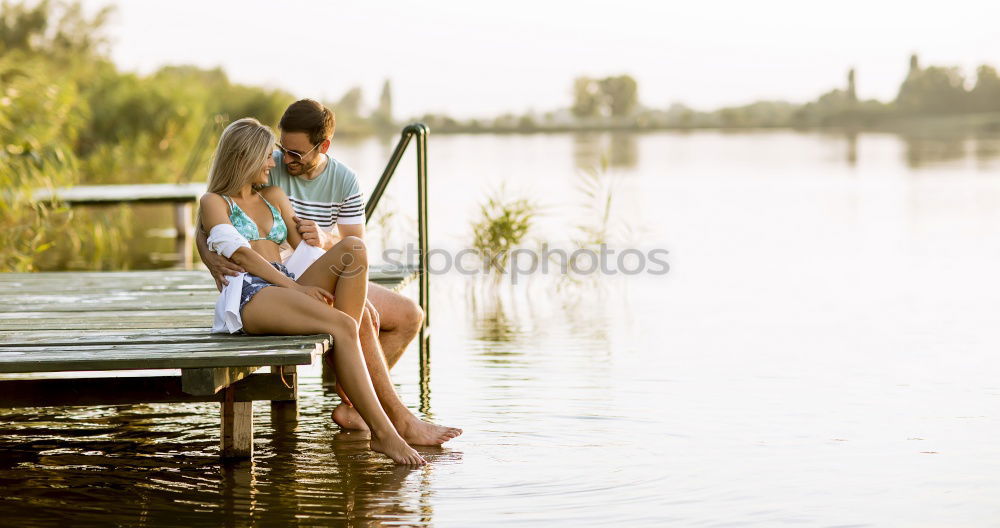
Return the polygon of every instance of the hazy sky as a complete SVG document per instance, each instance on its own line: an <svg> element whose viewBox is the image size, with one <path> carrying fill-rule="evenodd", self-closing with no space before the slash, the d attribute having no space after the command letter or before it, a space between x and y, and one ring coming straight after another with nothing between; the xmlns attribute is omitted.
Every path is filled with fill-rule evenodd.
<svg viewBox="0 0 1000 528"><path fill-rule="evenodd" d="M572 80L579 75L603 76L628 72L638 80L640 101L649 106L665 107L676 100L703 109L767 98L806 101L844 82L848 67L856 67L860 97L892 98L906 70L910 53L917 52L924 63L959 65L969 74L983 61L1000 67L1000 2L985 0L953 0L948 2L779 0L674 2L510 0L490 3L453 0L418 2L272 2L256 1L226 2L175 0L169 2L121 1L110 28L114 61L122 68L147 73L165 64L193 64L206 67L222 66L235 81L285 88L297 96L335 100L353 85L363 86L367 104L374 104L384 78L392 79L397 119L432 111L467 117L563 107L570 103ZM109 0L85 0L89 8L107 4Z"/></svg>

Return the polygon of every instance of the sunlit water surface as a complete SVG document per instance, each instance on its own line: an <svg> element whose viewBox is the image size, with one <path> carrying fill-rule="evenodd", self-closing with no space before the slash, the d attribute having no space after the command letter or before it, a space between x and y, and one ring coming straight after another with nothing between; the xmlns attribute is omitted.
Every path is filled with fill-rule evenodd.
<svg viewBox="0 0 1000 528"><path fill-rule="evenodd" d="M529 196L543 206L533 241L565 242L599 215L579 189L587 171L607 161L619 247L668 248L670 272L662 276L582 276L570 281L540 274L497 287L454 273L432 276L432 349L427 390L420 390L417 350L411 349L392 373L401 393L415 411L437 422L464 427L466 434L441 449L424 449L428 467L405 470L366 450L364 434L340 432L328 417L337 400L311 367L301 381L301 419L296 428L272 427L266 402L255 404L255 461L228 467L218 464L218 407L208 404L4 411L0 428L0 508L6 524L86 522L128 525L317 525L351 521L355 525L511 526L803 525L808 526L986 526L1000 520L999 362L1000 176L1000 142L990 138L909 141L886 135L725 134L720 133L628 135L446 136L431 138L431 230L434 247L456 249L468 243L471 223L485 194L505 182L509 196ZM386 197L397 215L371 234L372 243L397 246L411 239L413 185L404 169ZM359 170L369 189L389 153L387 140L335 143L336 154Z"/></svg>

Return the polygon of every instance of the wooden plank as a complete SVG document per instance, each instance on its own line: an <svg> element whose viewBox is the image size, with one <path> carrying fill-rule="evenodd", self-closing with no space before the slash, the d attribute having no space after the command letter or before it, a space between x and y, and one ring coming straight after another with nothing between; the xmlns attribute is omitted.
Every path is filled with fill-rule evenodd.
<svg viewBox="0 0 1000 528"><path fill-rule="evenodd" d="M37 287L51 287L57 284L64 286L69 290L88 287L117 289L128 288L155 290L167 290L177 287L191 287L215 290L214 282L207 270L149 270L145 271L110 272L55 272L33 273L0 273L0 284L12 286ZM396 269L383 266L372 266L369 271L369 279L373 281L397 281L411 276L416 272L415 268Z"/></svg>
<svg viewBox="0 0 1000 528"><path fill-rule="evenodd" d="M215 298L210 299L196 300L190 302L169 304L161 302L157 303L127 302L113 302L88 304L78 303L69 304L65 303L52 303L24 304L19 307L8 306L4 307L0 306L0 314L49 313L84 314L93 313L97 315L101 312L143 311L166 310L207 310L206 306L214 304Z"/></svg>
<svg viewBox="0 0 1000 528"><path fill-rule="evenodd" d="M214 283L193 285L180 283L175 283L173 288L163 288L147 285L124 282L113 285L95 285L83 286L58 284L54 282L46 284L22 284L19 288L6 283L0 282L0 299L24 299L31 302L52 302L64 299L98 299L107 298L155 300L159 296L166 296L174 299L190 297L201 297L219 295ZM33 291L37 287L41 287L41 291Z"/></svg>
<svg viewBox="0 0 1000 528"><path fill-rule="evenodd" d="M199 289L208 288L215 289L209 273L205 271L148 270L148 271L110 272L76 272L8 273L0 274L0 281L6 286L32 288L48 288L57 287L61 289L56 291L94 288L119 289L168 290L195 288Z"/></svg>
<svg viewBox="0 0 1000 528"><path fill-rule="evenodd" d="M207 270L186 270L163 269L159 270L127 271L84 271L24 272L0 273L0 283L48 284L54 281L63 281L68 284L88 285L118 285L124 282L136 285L145 285L165 289L163 285L151 283L149 279L170 283L201 285L207 284L214 289L214 284ZM370 277L402 277L417 272L415 267L400 268L381 265L372 265L369 271Z"/></svg>
<svg viewBox="0 0 1000 528"><path fill-rule="evenodd" d="M192 351L185 353L157 353L142 349L125 349L106 354L99 351L67 352L63 350L34 351L30 353L6 352L0 353L0 373L77 371L92 370L131 370L255 366L287 365L292 364L310 364L317 348L300 347L284 349L218 351L214 350Z"/></svg>
<svg viewBox="0 0 1000 528"><path fill-rule="evenodd" d="M84 321L74 322L67 321L63 318L56 318L8 321L0 321L0 331L36 330L40 328L57 328L69 330L110 330L133 329L166 329L181 326L199 326L206 329L211 326L212 318L209 314L205 316L180 318L141 319L123 320L117 321L111 320L100 322L88 322Z"/></svg>
<svg viewBox="0 0 1000 528"><path fill-rule="evenodd" d="M34 201L50 201L55 197L68 204L109 204L132 203L181 202L195 202L206 191L207 183L196 182L183 184L143 184L121 185L93 185L56 188L54 192L47 189L38 189L34 194Z"/></svg>
<svg viewBox="0 0 1000 528"><path fill-rule="evenodd" d="M254 372L259 367L227 367L225 368L208 368L182 369L182 389L185 393L193 395L214 395L224 388Z"/></svg>
<svg viewBox="0 0 1000 528"><path fill-rule="evenodd" d="M259 337L245 336L215 341L189 343L185 342L175 343L158 342L148 343L138 343L128 342L108 344L75 344L68 346L55 346L49 343L14 346L5 345L0 347L0 358L7 353L33 354L38 353L61 353L66 354L89 353L101 353L112 354L122 351L147 351L151 354L159 354L163 355L174 354L180 355L191 352L202 351L219 351L266 350L280 345L286 348L305 347L313 347L318 343L326 342L326 339L316 340L299 336L291 336L287 339L283 338L274 339L264 336Z"/></svg>
<svg viewBox="0 0 1000 528"><path fill-rule="evenodd" d="M26 347L43 345L47 347L70 347L79 345L154 344L217 344L222 345L259 344L279 347L321 342L328 345L330 338L328 334L321 334L306 336L250 336L208 333L203 329L196 333L147 335L145 330L141 333L123 334L83 331L60 332L60 335L53 336L50 332L37 331L19 333L19 332L0 334L0 347Z"/></svg>
<svg viewBox="0 0 1000 528"><path fill-rule="evenodd" d="M56 336L51 329L41 329L17 331L0 331L0 344L4 344L41 339L70 340L92 336L106 336L110 338L121 337L142 337L147 336L151 338L162 337L167 338L171 337L200 336L217 336L227 337L227 334L211 334L203 327L178 327L162 329L110 330L104 331L60 329Z"/></svg>
<svg viewBox="0 0 1000 528"><path fill-rule="evenodd" d="M194 295L189 294L179 295L172 295L161 293L157 295L144 295L109 293L103 295L98 293L82 295L81 294L43 297L39 296L26 296L22 297L8 296L0 296L0 311L5 312L30 311L49 311L53 310L68 311L105 310L116 307L123 310L146 309L211 309L214 305L218 295L215 291Z"/></svg>
<svg viewBox="0 0 1000 528"><path fill-rule="evenodd" d="M120 320L124 318L188 317L214 315L207 308L202 309L170 310L151 309L147 310L113 310L98 312L83 312L72 317L77 320L88 320L99 321L103 319ZM24 311L13 313L0 313L0 321L4 321L53 318L52 314L45 311Z"/></svg>
<svg viewBox="0 0 1000 528"><path fill-rule="evenodd" d="M139 292L191 291L218 294L214 281L208 275L206 283L173 282L167 285L160 284L156 285L127 282L113 285L105 284L74 284L70 281L29 283L25 282L0 282L0 286L21 295L39 295L50 294L54 292L65 292L68 296L87 294ZM369 281L391 289L407 284L412 280L413 276L380 273L369 277ZM151 277L150 282L159 280Z"/></svg>
<svg viewBox="0 0 1000 528"><path fill-rule="evenodd" d="M221 458L226 459L251 458L253 453L252 402L239 402L234 399L235 390L230 387L225 390L225 398L220 404L221 426L220 443Z"/></svg>
<svg viewBox="0 0 1000 528"><path fill-rule="evenodd" d="M183 392L181 376L146 376L140 377L0 380L0 408L115 405L143 403L183 403L223 401L225 394L193 395ZM285 375L283 383L281 376L269 373L254 373L233 384L234 401L285 400L294 397L294 389L287 387L286 382L295 387L296 379Z"/></svg>

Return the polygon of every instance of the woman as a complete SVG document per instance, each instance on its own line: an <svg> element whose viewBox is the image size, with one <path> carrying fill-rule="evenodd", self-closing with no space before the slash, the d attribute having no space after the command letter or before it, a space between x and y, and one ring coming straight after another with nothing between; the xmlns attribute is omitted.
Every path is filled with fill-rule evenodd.
<svg viewBox="0 0 1000 528"><path fill-rule="evenodd" d="M275 139L272 130L250 117L231 123L223 132L213 159L207 193L200 199L199 220L209 236L209 247L231 259L249 273L239 295L239 312L243 331L249 334L304 335L322 333L331 334L335 343L334 362L338 381L371 430L371 449L387 455L399 464L424 465L425 461L397 432L378 401L361 352L358 330L367 293L367 256L364 242L358 237L345 237L296 278L280 263L279 245L286 240L295 248L302 240L293 226L293 212L288 198L279 187L267 187L268 173L274 164L271 154Z"/></svg>

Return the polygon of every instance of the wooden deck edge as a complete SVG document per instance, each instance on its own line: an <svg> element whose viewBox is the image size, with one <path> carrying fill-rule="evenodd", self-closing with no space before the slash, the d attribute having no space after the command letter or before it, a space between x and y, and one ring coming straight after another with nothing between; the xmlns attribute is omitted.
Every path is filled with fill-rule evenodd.
<svg viewBox="0 0 1000 528"><path fill-rule="evenodd" d="M112 405L163 403L225 402L225 390L215 394L197 395L188 394L183 391L181 376L152 376L129 378L36 379L28 380L0 380L0 408L17 408ZM297 373L254 373L232 384L234 402L246 402L263 400L278 401L290 401L296 398Z"/></svg>
<svg viewBox="0 0 1000 528"><path fill-rule="evenodd" d="M241 354L236 351L229 353L225 352L214 355L209 354L187 359L180 357L145 358L129 357L122 358L78 359L58 357L47 360L33 360L29 358L16 362L0 362L0 373L33 373L81 371L146 370L169 369L188 369L226 367L256 367L280 365L311 365L314 356L324 348L318 346L293 350L251 350ZM281 355L267 353L280 351Z"/></svg>

